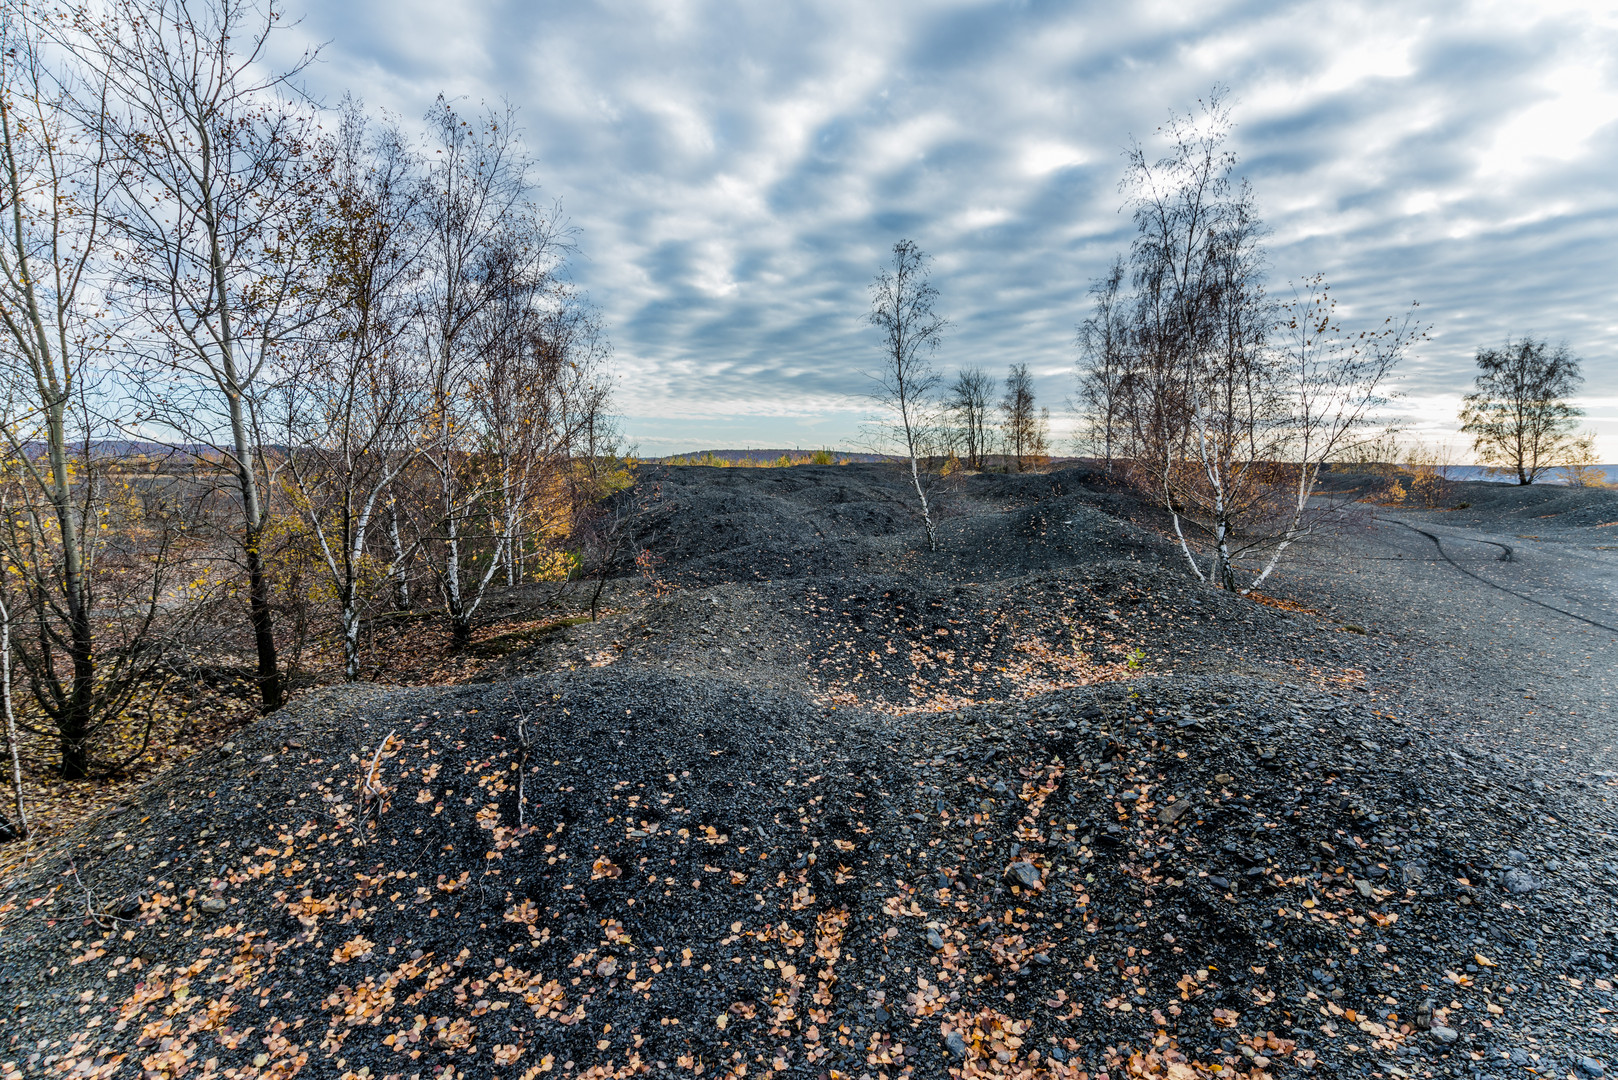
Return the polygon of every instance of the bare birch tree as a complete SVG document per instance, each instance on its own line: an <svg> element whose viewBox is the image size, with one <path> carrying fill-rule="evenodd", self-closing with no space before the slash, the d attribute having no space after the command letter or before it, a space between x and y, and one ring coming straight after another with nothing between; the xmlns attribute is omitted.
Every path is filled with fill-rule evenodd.
<svg viewBox="0 0 1618 1080"><path fill-rule="evenodd" d="M563 282L547 281L537 290L513 290L515 295L491 307L491 332L482 349L485 359L475 401L488 450L493 459L506 584L512 588L531 576L549 579L562 572L561 553L546 545L571 530L576 494L575 465L592 469L607 400L602 370L605 340L597 317L581 296Z"/></svg>
<svg viewBox="0 0 1618 1080"><path fill-rule="evenodd" d="M502 336L497 312L529 304L566 250L566 236L555 215L533 204L528 160L515 136L513 110L486 110L481 117L466 119L441 98L430 114L431 140L424 211L426 281L421 315L427 372L428 415L423 455L435 494L433 510L416 514L415 525L422 549L444 595L455 644L469 642L473 619L508 553L506 524L497 505L490 508L502 485L498 453L492 455L477 404L510 341Z"/></svg>
<svg viewBox="0 0 1618 1080"><path fill-rule="evenodd" d="M1274 382L1283 410L1277 436L1264 450L1284 466L1275 466L1273 508L1263 519L1264 528L1251 529L1241 556L1263 556L1262 566L1242 591L1254 590L1272 573L1284 552L1326 520L1336 508L1313 506L1320 470L1375 434L1375 409L1385 403L1384 388L1394 369L1428 333L1415 319L1415 305L1403 316L1386 318L1377 329L1346 332L1338 321L1328 282L1318 273L1302 282L1280 310L1280 318L1274 329Z"/></svg>
<svg viewBox="0 0 1618 1080"><path fill-rule="evenodd" d="M20 741L13 700L11 635L12 624L10 607L0 589L0 705L3 709L12 793L16 820L9 828L10 838L25 839L29 834L20 751Z"/></svg>
<svg viewBox="0 0 1618 1080"><path fill-rule="evenodd" d="M118 171L98 106L107 93L98 73L57 52L57 63L46 63L47 39L33 9L20 5L0 11L0 190L4 240L0 247L0 484L0 553L11 594L6 662L20 674L34 705L25 714L55 730L62 774L70 780L89 776L93 765L117 767L96 754L98 739L145 690L160 655L159 630L184 619L179 595L163 596L167 613L159 619L158 605L175 572L162 509L148 514L160 491L135 499L111 474L120 466L118 443L103 441L118 432L91 404L107 397L95 381L128 339L129 327L106 302L107 273L115 255L107 201ZM150 540L138 559L105 559L110 545L129 546Z"/></svg>
<svg viewBox="0 0 1618 1080"><path fill-rule="evenodd" d="M1130 429L1135 451L1134 474L1169 512L1178 542L1192 572L1203 578L1192 551L1176 490L1176 478L1192 455L1192 418L1197 408L1198 376L1216 324L1210 305L1216 297L1217 232L1230 190L1234 157L1224 146L1230 127L1230 112L1218 94L1203 104L1201 116L1173 116L1158 132L1169 145L1166 155L1153 161L1139 143L1131 146L1123 188L1133 204L1137 234L1129 255L1134 294L1132 334L1136 369L1130 396Z"/></svg>
<svg viewBox="0 0 1618 1080"><path fill-rule="evenodd" d="M1049 420L1048 410L1041 412L1037 407L1032 378L1025 363L1010 365L1004 385L1006 389L999 405L1003 446L1014 470L1020 472L1026 470L1033 459L1043 458L1047 451Z"/></svg>
<svg viewBox="0 0 1618 1080"><path fill-rule="evenodd" d="M955 436L965 457L967 467L981 471L990 445L990 431L989 416L997 386L996 380L980 367L972 367L961 370L948 388L944 406L951 418Z"/></svg>
<svg viewBox="0 0 1618 1080"><path fill-rule="evenodd" d="M1112 474L1115 456L1125 445L1127 428L1125 410L1130 375L1129 314L1124 293L1128 267L1121 256L1113 261L1105 276L1091 285L1092 314L1079 325L1076 337L1079 358L1077 368L1078 408L1082 425L1080 445L1102 460L1105 472Z"/></svg>
<svg viewBox="0 0 1618 1080"><path fill-rule="evenodd" d="M4 320L8 456L38 498L42 527L21 529L5 554L10 565L29 576L42 594L36 607L61 628L44 636L42 658L59 636L72 673L58 681L63 774L73 779L88 775L88 733L95 724L96 654L93 593L90 581L95 522L75 491L73 434L73 406L82 396L90 365L106 335L98 320L91 276L108 247L105 196L114 172L101 131L73 122L68 105L72 74L48 68L42 56L43 37L32 10L21 5L0 11L0 132L5 160L0 201L5 210L6 242L0 250L0 319ZM10 620L7 614L6 695L10 724ZM44 455L32 451L42 441Z"/></svg>
<svg viewBox="0 0 1618 1080"><path fill-rule="evenodd" d="M266 452L264 405L274 386L278 354L311 314L304 294L312 217L308 211L314 180L310 111L295 104L292 81L313 56L281 72L267 68L268 43L282 16L273 0L113 0L103 12L81 14L74 43L87 63L107 73L104 128L121 164L115 206L124 262L120 295L144 317L150 341L138 386L144 428L167 427L181 444L209 446L209 459L222 462L234 491L239 526L235 536L245 571L260 702L267 712L284 701L263 543L276 464Z"/></svg>
<svg viewBox="0 0 1618 1080"><path fill-rule="evenodd" d="M425 415L412 329L422 242L418 213L423 195L419 164L396 127L373 132L353 101L344 104L338 129L327 148L324 172L330 177L315 241L323 283L322 314L302 340L282 386L282 435L288 480L305 523L316 542L336 600L346 679L358 677L361 618L372 591L403 581L411 547L376 542L395 481L416 460Z"/></svg>
<svg viewBox="0 0 1618 1080"><path fill-rule="evenodd" d="M930 281L928 266L930 259L912 240L901 239L892 248L892 264L879 272L871 287L871 307L866 320L882 333L883 361L873 378L877 386L875 397L888 413L892 431L906 457L930 549L937 550L936 528L928 503L929 483L923 479L924 463L936 449L933 395L940 379L931 362L949 322L934 309L938 293Z"/></svg>
<svg viewBox="0 0 1618 1080"><path fill-rule="evenodd" d="M1232 127L1229 111L1217 92L1194 116L1175 117L1159 131L1169 144L1167 155L1153 162L1139 145L1132 148L1125 187L1134 205L1137 236L1128 259L1134 292L1128 299L1127 377L1097 391L1108 393L1127 415L1133 477L1164 507L1190 571L1222 588L1248 591L1268 576L1282 553L1314 525L1310 507L1321 463L1343 452L1380 401L1379 386L1421 331L1407 318L1350 338L1333 321L1324 280L1311 278L1280 314L1264 290L1263 232L1249 187L1234 176L1235 156L1225 147ZM1264 563L1247 586L1238 581L1237 566L1258 559ZM1204 571L1194 548L1206 548L1208 564Z"/></svg>
<svg viewBox="0 0 1618 1080"><path fill-rule="evenodd" d="M1550 471L1569 462L1577 453L1578 437L1575 431L1581 412L1569 400L1583 382L1579 361L1566 346L1551 347L1546 341L1527 338L1509 341L1501 348L1479 349L1476 358L1478 370L1474 390L1465 397L1461 414L1463 433L1474 436L1474 455L1498 472L1515 476L1519 485L1528 486Z"/></svg>

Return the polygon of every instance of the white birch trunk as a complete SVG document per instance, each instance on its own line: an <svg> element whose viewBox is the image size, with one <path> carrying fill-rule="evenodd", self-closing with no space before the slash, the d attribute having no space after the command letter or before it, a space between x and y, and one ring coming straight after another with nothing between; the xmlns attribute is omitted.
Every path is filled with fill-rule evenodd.
<svg viewBox="0 0 1618 1080"><path fill-rule="evenodd" d="M17 830L19 838L26 838L29 831L26 815L22 774L20 764L20 749L13 703L11 669L10 619L8 606L0 599L0 701L3 701L7 742L11 768L11 779L17 817Z"/></svg>

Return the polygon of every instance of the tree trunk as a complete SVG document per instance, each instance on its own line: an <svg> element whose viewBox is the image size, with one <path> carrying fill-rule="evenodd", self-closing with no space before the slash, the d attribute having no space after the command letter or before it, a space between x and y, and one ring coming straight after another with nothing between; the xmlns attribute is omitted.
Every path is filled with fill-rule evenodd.
<svg viewBox="0 0 1618 1080"><path fill-rule="evenodd" d="M13 704L11 670L11 623L9 606L0 599L0 702L3 706L8 751L11 769L11 780L17 818L15 832L16 838L26 839L29 832L26 813L22 774L20 764L20 746Z"/></svg>
<svg viewBox="0 0 1618 1080"><path fill-rule="evenodd" d="M471 631L470 619L466 611L459 574L460 568L458 526L455 514L452 509L447 522L447 550L444 580L446 607L451 623L451 647L458 650L469 643Z"/></svg>
<svg viewBox="0 0 1618 1080"><path fill-rule="evenodd" d="M57 322L58 357L54 363L46 315L42 309L24 242L22 183L18 177L9 109L0 106L6 152L8 192L12 206L13 239L30 333L17 335L23 340L32 339L33 355L29 356L36 389L45 417L50 479L45 488L60 534L63 562L61 588L67 616L70 660L74 672L58 720L62 751L61 774L70 780L88 777L89 763L88 743L94 721L95 663L94 634L90 610L91 599L85 578L84 545L73 501L73 484L67 449L65 408L72 386L64 324ZM85 483L93 482L93 470L87 454ZM54 647L46 635L42 634L42 649ZM45 577L39 577L37 587L45 588ZM9 620L6 657L9 665Z"/></svg>
<svg viewBox="0 0 1618 1080"><path fill-rule="evenodd" d="M90 775L89 737L85 722L87 718L84 710L75 703L71 703L69 708L62 714L58 724L61 761L61 774L66 780L87 779Z"/></svg>
<svg viewBox="0 0 1618 1080"><path fill-rule="evenodd" d="M89 745L92 734L95 674L93 634L88 615L81 604L70 605L69 650L73 672L70 691L59 721L62 753L61 772L65 779L84 779L89 777L90 762Z"/></svg>
<svg viewBox="0 0 1618 1080"><path fill-rule="evenodd" d="M341 615L345 666L345 678L349 681L357 681L359 672L359 637L360 621L353 599L345 601Z"/></svg>
<svg viewBox="0 0 1618 1080"><path fill-rule="evenodd" d="M919 475L919 466L914 451L911 455L911 464L912 480L918 495L925 527L929 550L937 551L937 544L934 524L931 518L925 490Z"/></svg>
<svg viewBox="0 0 1618 1080"><path fill-rule="evenodd" d="M394 598L397 611L411 611L412 602L406 565L404 548L398 524L398 516L396 504L390 499L389 504L389 535L395 558L396 572L394 580Z"/></svg>
<svg viewBox="0 0 1618 1080"><path fill-rule="evenodd" d="M277 651L273 633L273 618L270 604L269 584L258 542L258 533L256 528L250 536L246 555L248 565L249 581L250 617L257 655L257 679L262 710L267 713L279 709L284 703L283 686L279 675Z"/></svg>

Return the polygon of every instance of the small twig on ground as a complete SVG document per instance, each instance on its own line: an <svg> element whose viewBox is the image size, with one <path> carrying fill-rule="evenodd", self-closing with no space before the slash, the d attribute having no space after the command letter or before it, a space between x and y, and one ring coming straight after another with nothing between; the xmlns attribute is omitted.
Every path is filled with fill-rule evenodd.
<svg viewBox="0 0 1618 1080"><path fill-rule="evenodd" d="M525 731L526 719L526 713L519 700L517 704L518 716L518 734L521 751L519 763L519 825L525 825L525 778L529 746Z"/></svg>
<svg viewBox="0 0 1618 1080"><path fill-rule="evenodd" d="M395 731L391 731L379 744L366 774L362 794L361 819L365 816L367 808L364 804L366 800L370 801L372 809L376 810L379 819L384 788L376 779L376 775L382 753L394 737Z"/></svg>
<svg viewBox="0 0 1618 1080"><path fill-rule="evenodd" d="M133 921L121 918L109 912L96 912L93 906L93 897L91 891L81 880L75 864L70 861L70 869L76 883L83 892L87 915L101 930L111 930L117 923ZM110 920L111 926L102 920Z"/></svg>

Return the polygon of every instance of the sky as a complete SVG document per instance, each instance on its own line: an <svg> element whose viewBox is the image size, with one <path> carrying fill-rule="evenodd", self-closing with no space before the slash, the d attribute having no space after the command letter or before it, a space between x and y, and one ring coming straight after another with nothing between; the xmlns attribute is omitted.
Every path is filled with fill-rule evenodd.
<svg viewBox="0 0 1618 1080"><path fill-rule="evenodd" d="M940 308L953 324L936 360L942 370L1027 363L1059 437L1071 428L1075 325L1087 315L1087 288L1132 235L1119 184L1132 138L1151 148L1158 125L1223 85L1235 109L1233 147L1267 224L1271 292L1323 272L1348 326L1374 326L1418 303L1432 334L1402 367L1392 411L1416 439L1464 448L1454 415L1473 375L1475 351L1527 333L1565 343L1585 361L1584 405L1604 462L1618 456L1618 3L1135 2L694 2L690 0L343 0L310 6L277 47L322 46L308 88L330 103L347 93L413 121L442 93L469 108L505 100L516 106L544 198L559 200L580 241L571 273L603 313L615 350L616 400L628 441L648 456L714 447L863 448L879 340L864 322L870 282L896 240L909 237L931 254Z"/></svg>

